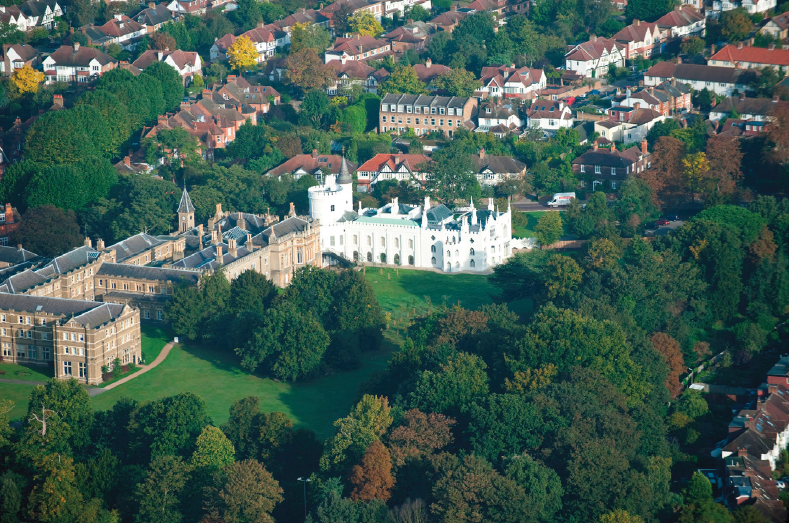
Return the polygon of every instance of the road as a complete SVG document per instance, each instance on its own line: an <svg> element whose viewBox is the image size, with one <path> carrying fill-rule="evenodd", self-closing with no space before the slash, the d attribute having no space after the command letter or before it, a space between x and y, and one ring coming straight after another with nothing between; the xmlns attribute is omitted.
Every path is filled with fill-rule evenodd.
<svg viewBox="0 0 789 523"><path fill-rule="evenodd" d="M522 198L517 201L512 203L512 208L518 211L525 212L544 211L548 211L563 210L563 207L549 207L546 203L533 201L526 198Z"/></svg>

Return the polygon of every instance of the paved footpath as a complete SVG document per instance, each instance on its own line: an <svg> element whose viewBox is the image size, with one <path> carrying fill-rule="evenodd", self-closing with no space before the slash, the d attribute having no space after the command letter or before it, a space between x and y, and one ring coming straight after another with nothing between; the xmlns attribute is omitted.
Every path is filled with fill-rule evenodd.
<svg viewBox="0 0 789 523"><path fill-rule="evenodd" d="M171 342L164 346L162 350L155 360L150 365L139 365L142 369L120 380L102 388L97 387L88 390L90 397L95 396L103 393L129 381L149 371L159 365L166 358L174 344Z"/></svg>

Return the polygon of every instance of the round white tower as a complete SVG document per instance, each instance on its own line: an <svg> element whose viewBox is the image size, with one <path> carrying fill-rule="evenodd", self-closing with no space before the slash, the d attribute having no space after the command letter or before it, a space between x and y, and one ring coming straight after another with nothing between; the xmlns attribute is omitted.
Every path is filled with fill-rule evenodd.
<svg viewBox="0 0 789 523"><path fill-rule="evenodd" d="M337 222L345 212L353 210L352 179L346 162L343 158L339 176L330 175L326 177L324 184L308 188L309 210L310 217L318 220L325 225Z"/></svg>

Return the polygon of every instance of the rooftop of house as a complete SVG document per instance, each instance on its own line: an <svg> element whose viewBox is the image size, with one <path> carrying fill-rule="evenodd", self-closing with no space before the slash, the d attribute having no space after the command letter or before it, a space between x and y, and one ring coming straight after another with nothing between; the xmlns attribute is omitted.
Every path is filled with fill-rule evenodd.
<svg viewBox="0 0 789 523"><path fill-rule="evenodd" d="M404 166L410 171L414 171L424 164L430 163L430 157L422 154L388 154L382 153L376 155L372 158L358 167L357 170L364 172L380 172L386 165L393 172L397 170L400 166Z"/></svg>
<svg viewBox="0 0 789 523"><path fill-rule="evenodd" d="M117 262L121 262L127 259L164 243L165 242L145 233L139 233L108 247L107 250L111 250L115 252L115 258Z"/></svg>
<svg viewBox="0 0 789 523"><path fill-rule="evenodd" d="M0 293L0 309L31 313L45 313L67 317L68 321L72 319L79 324L89 326L94 328L109 322L121 315L126 306L118 304L79 300L34 296L19 294Z"/></svg>
<svg viewBox="0 0 789 523"><path fill-rule="evenodd" d="M172 18L172 12L167 8L166 4L155 4L151 2L148 7L144 9L134 16L134 17L138 23L151 26L162 24L171 20Z"/></svg>
<svg viewBox="0 0 789 523"><path fill-rule="evenodd" d="M702 14L692 6L688 5L679 6L656 21L657 25L663 28L680 27L691 26L706 19L705 15Z"/></svg>
<svg viewBox="0 0 789 523"><path fill-rule="evenodd" d="M785 30L789 29L789 11L781 14L773 16L773 17L768 19L764 21L763 25L769 22L771 22L778 26L781 30Z"/></svg>
<svg viewBox="0 0 789 523"><path fill-rule="evenodd" d="M740 63L750 63L789 66L789 50L774 48L765 48L746 46L741 43L737 45L727 45L710 57L710 61L716 61L729 62L733 64Z"/></svg>
<svg viewBox="0 0 789 523"><path fill-rule="evenodd" d="M592 36L589 41L577 45L571 48L565 56L565 60L583 61L596 60L605 55L610 53L617 48L623 48L625 45L617 43L615 39L609 39L601 37Z"/></svg>
<svg viewBox="0 0 789 523"><path fill-rule="evenodd" d="M649 68L645 74L646 77L669 78L675 78L679 81L687 80L692 81L706 81L719 83L738 84L748 84L757 78L758 72L748 69L741 69L732 67L712 66L680 63L679 65L668 61L661 61Z"/></svg>
<svg viewBox="0 0 789 523"><path fill-rule="evenodd" d="M11 264L17 264L37 259L41 259L41 256L20 247L0 246L0 262Z"/></svg>
<svg viewBox="0 0 789 523"><path fill-rule="evenodd" d="M590 150L573 160L571 164L595 165L626 168L638 162L643 153L639 147L634 146L622 151L618 150L594 149Z"/></svg>
<svg viewBox="0 0 789 523"><path fill-rule="evenodd" d="M661 32L657 23L649 23L636 19L629 25L611 37L618 42L642 42L646 40L648 34L653 35Z"/></svg>
<svg viewBox="0 0 789 523"><path fill-rule="evenodd" d="M472 155L472 159L478 173L482 173L489 170L494 173L501 174L510 174L523 172L526 168L526 164L509 156L488 155L482 148L480 154Z"/></svg>
<svg viewBox="0 0 789 523"><path fill-rule="evenodd" d="M354 60L330 60L327 65L334 70L337 76L341 77L345 76L349 78L360 79L365 79L376 70L374 69L362 61Z"/></svg>
<svg viewBox="0 0 789 523"><path fill-rule="evenodd" d="M470 99L467 97L456 97L438 96L420 95L398 94L386 94L380 103L385 104L406 105L440 107L463 108Z"/></svg>
<svg viewBox="0 0 789 523"><path fill-rule="evenodd" d="M164 61L169 58L176 66L178 70L182 70L189 66L196 66L201 62L197 52L188 52L180 50L171 51L169 50L149 50L143 52L138 59L133 62L133 66L143 70L150 66L152 63Z"/></svg>
<svg viewBox="0 0 789 523"><path fill-rule="evenodd" d="M95 48L89 47L81 47L77 42L73 46L65 45L59 48L48 57L58 66L84 67L88 67L94 59L101 65L106 65L115 61L112 57Z"/></svg>
<svg viewBox="0 0 789 523"><path fill-rule="evenodd" d="M451 72L452 68L438 64L433 64L431 60L428 58L425 64L415 64L413 68L417 76L422 82L429 83L440 75Z"/></svg>
<svg viewBox="0 0 789 523"><path fill-rule="evenodd" d="M789 102L780 100L776 98L749 98L742 96L727 97L710 110L711 112L728 113L735 111L743 115L755 115L766 116L771 114L776 108L789 106Z"/></svg>
<svg viewBox="0 0 789 523"><path fill-rule="evenodd" d="M533 101L532 105L527 109L526 113L529 118L536 118L540 119L545 118L549 118L572 119L572 114L567 105L560 100L545 100L539 99Z"/></svg>
<svg viewBox="0 0 789 523"><path fill-rule="evenodd" d="M174 283L186 282L196 285L199 280L199 273L171 268L166 268L117 263L103 263L97 272L98 276L138 279L150 281L164 281Z"/></svg>
<svg viewBox="0 0 789 523"><path fill-rule="evenodd" d="M38 55L38 52L33 46L25 44L3 44L3 57L8 56L9 51L13 50L13 51L18 57L24 61L28 61L34 58Z"/></svg>
<svg viewBox="0 0 789 523"><path fill-rule="evenodd" d="M328 168L332 174L339 174L340 168L342 164L342 156L336 155L324 155L318 154L317 150L313 150L312 154L301 154L293 157L276 167L268 171L268 174L272 176L279 176L283 174L291 174L300 171L312 174L318 172L324 168ZM351 170L356 170L356 164L349 162Z"/></svg>

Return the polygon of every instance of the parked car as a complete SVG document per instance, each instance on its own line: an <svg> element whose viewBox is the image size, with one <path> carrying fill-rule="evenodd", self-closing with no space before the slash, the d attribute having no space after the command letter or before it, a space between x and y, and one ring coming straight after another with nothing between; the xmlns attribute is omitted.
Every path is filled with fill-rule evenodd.
<svg viewBox="0 0 789 523"><path fill-rule="evenodd" d="M655 223L659 226L668 225L670 224L670 221L668 219L664 218L661 218L655 221Z"/></svg>
<svg viewBox="0 0 789 523"><path fill-rule="evenodd" d="M657 229L660 227L659 226L655 221L651 221L646 223L645 226L646 229L651 230Z"/></svg>

